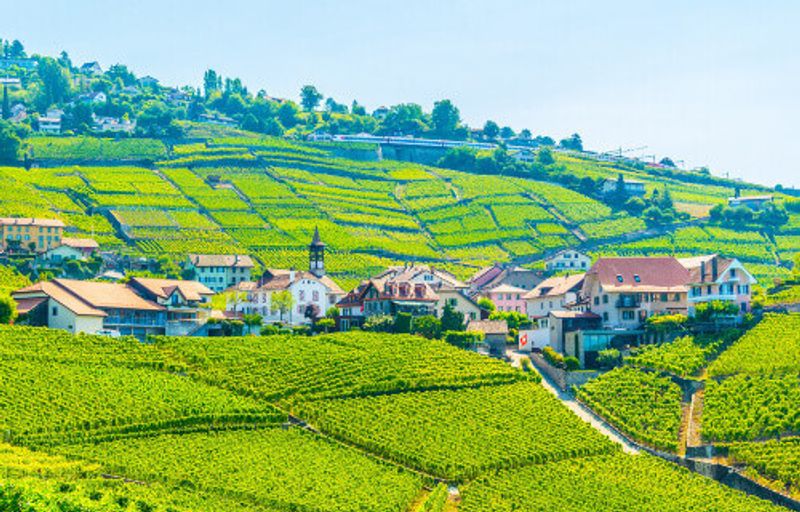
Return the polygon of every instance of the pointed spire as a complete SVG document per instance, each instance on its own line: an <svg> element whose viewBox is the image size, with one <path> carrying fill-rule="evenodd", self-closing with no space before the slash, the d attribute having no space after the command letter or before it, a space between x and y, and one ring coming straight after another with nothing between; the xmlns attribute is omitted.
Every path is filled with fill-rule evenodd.
<svg viewBox="0 0 800 512"><path fill-rule="evenodd" d="M315 226L315 229L313 237L311 244L313 246L323 246L325 245L321 240L318 228L318 226Z"/></svg>

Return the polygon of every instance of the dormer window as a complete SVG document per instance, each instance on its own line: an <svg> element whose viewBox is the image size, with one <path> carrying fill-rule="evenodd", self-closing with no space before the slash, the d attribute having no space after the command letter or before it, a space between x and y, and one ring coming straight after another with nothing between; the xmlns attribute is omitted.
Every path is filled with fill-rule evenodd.
<svg viewBox="0 0 800 512"><path fill-rule="evenodd" d="M618 274L617 273L616 278L619 283L622 283L623 281L623 276L620 274Z"/></svg>
<svg viewBox="0 0 800 512"><path fill-rule="evenodd" d="M642 282L641 281L641 279L639 275L638 274L634 274L634 281L638 283Z"/></svg>

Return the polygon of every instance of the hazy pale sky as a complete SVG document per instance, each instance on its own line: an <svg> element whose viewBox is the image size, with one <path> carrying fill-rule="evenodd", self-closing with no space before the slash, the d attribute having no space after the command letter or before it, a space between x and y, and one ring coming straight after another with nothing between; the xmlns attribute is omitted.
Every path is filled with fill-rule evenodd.
<svg viewBox="0 0 800 512"><path fill-rule="evenodd" d="M103 67L122 62L140 75L151 74L167 85L200 84L204 70L210 67L227 76L240 77L253 92L264 88L270 95L296 98L302 84L313 83L326 95L348 104L354 98L371 109L402 102L418 102L428 110L437 99L451 98L468 124L480 127L488 117L501 124L559 138L578 131L590 150L649 146L630 155L669 156L690 166L708 165L716 172L763 183L800 186L800 167L793 151L800 126L800 1L694 1L485 1L324 1L284 2L233 0L223 1L139 0L127 2L91 0L1 1L0 37L23 40L29 52L54 55L65 49L76 63L97 59Z"/></svg>

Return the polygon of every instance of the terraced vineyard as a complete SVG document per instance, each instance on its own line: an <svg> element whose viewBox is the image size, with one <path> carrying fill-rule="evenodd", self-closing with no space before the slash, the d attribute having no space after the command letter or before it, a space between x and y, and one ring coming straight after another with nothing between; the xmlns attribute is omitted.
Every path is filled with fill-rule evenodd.
<svg viewBox="0 0 800 512"><path fill-rule="evenodd" d="M655 373L628 367L621 367L594 379L577 389L576 396L607 420L634 438L658 449L676 452L678 448L678 437L681 421L681 389L668 378L662 377Z"/></svg>
<svg viewBox="0 0 800 512"><path fill-rule="evenodd" d="M264 266L303 265L309 235L317 225L333 256L328 263L329 272L347 287L382 266L412 259L437 264L465 279L479 267L497 261L535 261L551 251L578 244L575 229L592 244L646 228L641 219L613 212L604 204L556 184L519 178L469 174L404 162L349 160L334 156L348 152L334 144L310 144L274 138L240 137L209 137L205 143L177 144L169 148L156 139L31 138L35 157L43 166L26 171L18 168L0 168L0 215L59 217L68 224L70 236L93 236L106 246L122 248L125 252L181 259L186 252L250 253ZM695 254L712 251L734 254L749 263L765 265L761 275L774 276L780 271L771 266L778 255L790 256L797 247L796 236L788 231L774 242L756 233L738 233L717 228L684 228L661 243L658 238L595 251L628 254ZM701 185L689 187L678 180L667 180L676 200L716 202L732 193L731 189ZM559 155L559 162L577 175L616 177L617 170L602 163ZM636 179L648 178L648 174L628 171ZM119 163L139 164L145 167L123 166Z"/></svg>
<svg viewBox="0 0 800 512"><path fill-rule="evenodd" d="M711 503L729 510L767 510L766 504L664 463L621 454L619 448L571 413L537 383L536 374L521 372L500 361L413 336L353 333L314 337L164 338L153 344L31 328L0 328L0 427L11 444L0 444L0 504L12 510L152 511L173 512L230 510L332 512L453 510L445 484L434 484L435 475L463 484L461 511L528 509L528 490L540 481L591 488L574 495L585 510L617 505L627 510L646 510L638 486L649 484L661 490L647 498L651 510ZM555 507L565 494L557 487L552 503ZM509 484L499 498L497 481ZM585 468L576 480L573 468ZM304 428L305 420L321 430ZM289 412L295 424L285 422ZM19 444L37 447L32 452Z"/></svg>

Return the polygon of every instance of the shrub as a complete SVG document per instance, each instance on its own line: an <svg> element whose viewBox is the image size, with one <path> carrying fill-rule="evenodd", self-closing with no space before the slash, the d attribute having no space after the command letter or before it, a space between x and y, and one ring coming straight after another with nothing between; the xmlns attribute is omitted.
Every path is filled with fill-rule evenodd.
<svg viewBox="0 0 800 512"><path fill-rule="evenodd" d="M410 333L412 325L412 316L408 313L401 312L396 315L394 322L394 333Z"/></svg>
<svg viewBox="0 0 800 512"><path fill-rule="evenodd" d="M564 363L566 367L567 371L574 371L580 369L580 363L579 359L573 356L568 356L564 358Z"/></svg>
<svg viewBox="0 0 800 512"><path fill-rule="evenodd" d="M445 331L444 338L447 343L462 348L470 348L483 341L484 337L483 332Z"/></svg>
<svg viewBox="0 0 800 512"><path fill-rule="evenodd" d="M392 332L394 328L394 318L388 315L373 315L366 319L363 325L363 330L373 332Z"/></svg>
<svg viewBox="0 0 800 512"><path fill-rule="evenodd" d="M602 368L610 369L615 367L619 365L621 361L620 353L619 350L611 348L612 349L602 350L598 352L597 365Z"/></svg>
<svg viewBox="0 0 800 512"><path fill-rule="evenodd" d="M557 352L551 347L548 346L543 349L543 355L546 361L552 365L561 368L565 367L565 360L563 355Z"/></svg>
<svg viewBox="0 0 800 512"><path fill-rule="evenodd" d="M438 338L441 336L442 325L439 319L432 315L424 315L414 319L412 329L414 334L419 334L429 339Z"/></svg>

